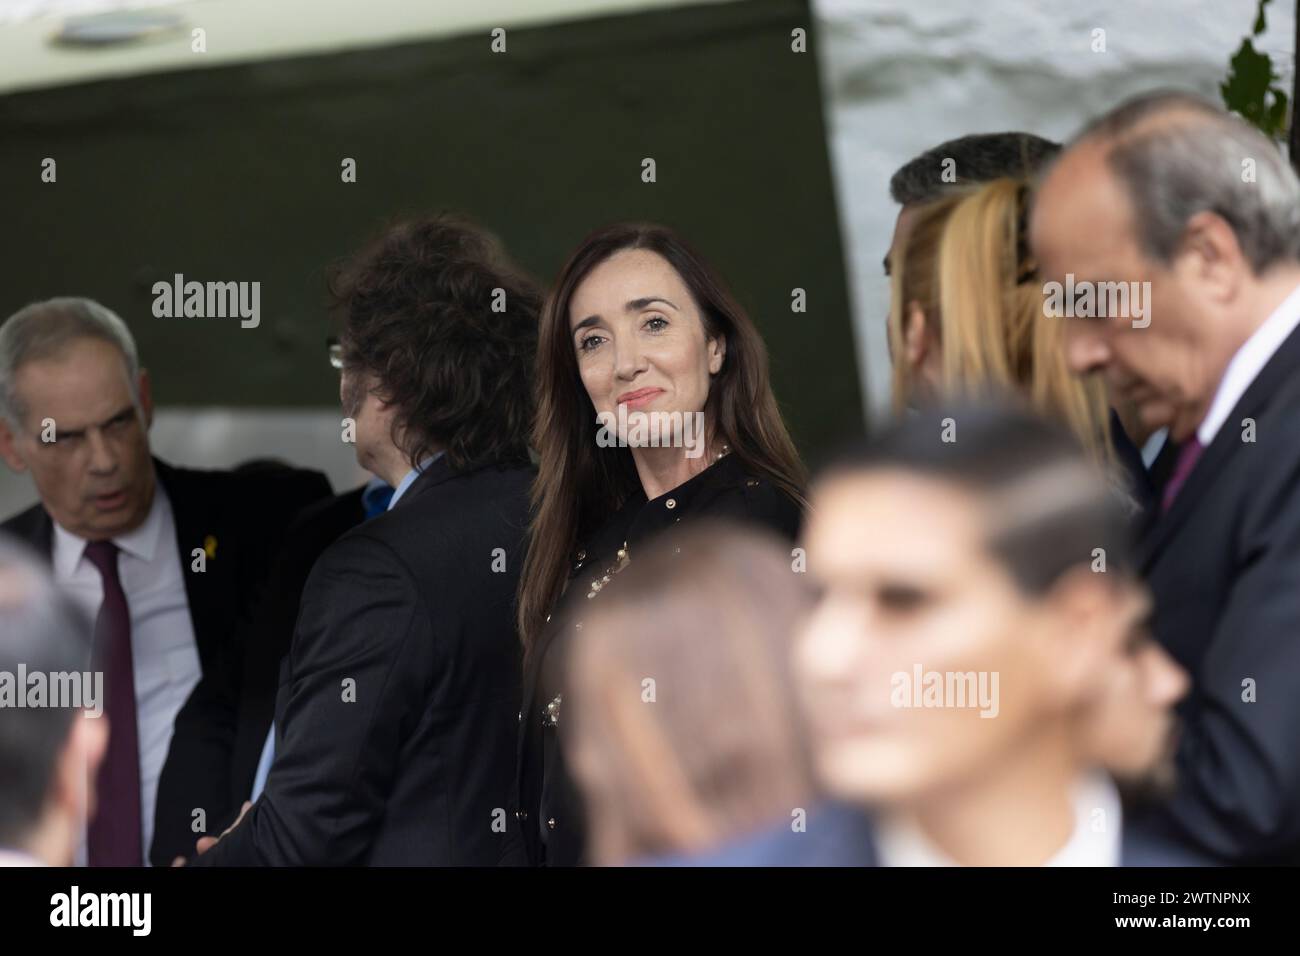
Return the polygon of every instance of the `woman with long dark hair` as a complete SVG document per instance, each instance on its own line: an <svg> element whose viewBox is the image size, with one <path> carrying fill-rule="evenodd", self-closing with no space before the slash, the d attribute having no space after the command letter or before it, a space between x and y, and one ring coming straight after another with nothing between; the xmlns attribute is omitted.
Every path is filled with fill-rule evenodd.
<svg viewBox="0 0 1300 956"><path fill-rule="evenodd" d="M583 861L582 812L561 755L557 730L563 717L562 656L565 634L581 628L584 612L653 534L704 515L755 523L793 540L800 522L805 472L770 388L766 348L750 319L713 270L670 229L653 224L617 224L592 233L564 265L542 311L537 362L537 414L532 441L540 456L529 549L519 591L519 628L526 652L516 815L532 863L567 866Z"/></svg>

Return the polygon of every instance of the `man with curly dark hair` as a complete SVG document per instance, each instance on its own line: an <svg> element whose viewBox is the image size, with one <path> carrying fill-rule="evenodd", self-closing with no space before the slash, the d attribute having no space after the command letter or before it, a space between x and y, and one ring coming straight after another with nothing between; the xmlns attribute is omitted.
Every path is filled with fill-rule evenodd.
<svg viewBox="0 0 1300 956"><path fill-rule="evenodd" d="M519 645L513 622L532 474L527 447L540 291L508 261L496 239L456 216L440 215L394 225L333 273L329 290L342 328L335 360L341 368L340 394L360 464L395 489L387 511L345 533L323 552L307 580L276 700L274 757L261 795L221 838L201 840L194 863L217 865L490 865L515 862L504 816L512 780L519 694Z"/></svg>

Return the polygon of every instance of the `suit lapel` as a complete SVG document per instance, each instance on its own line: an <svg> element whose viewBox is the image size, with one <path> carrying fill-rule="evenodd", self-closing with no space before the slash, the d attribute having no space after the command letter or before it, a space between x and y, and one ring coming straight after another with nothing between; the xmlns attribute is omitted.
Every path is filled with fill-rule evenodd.
<svg viewBox="0 0 1300 956"><path fill-rule="evenodd" d="M1192 471L1176 495L1168 512L1157 515L1149 530L1143 549L1142 568L1148 568L1169 538L1194 510L1195 503L1213 484L1214 479L1236 453L1240 451L1240 437L1238 431L1226 422L1209 447L1203 450ZM1155 506L1158 510L1160 506L1158 501Z"/></svg>
<svg viewBox="0 0 1300 956"><path fill-rule="evenodd" d="M1243 448L1239 429L1241 420L1248 417L1258 420L1300 365L1300 327L1296 328L1282 344L1241 397L1209 446L1204 450L1176 496L1168 512L1157 517L1149 527L1141 548L1141 566L1144 572L1148 570L1176 530L1195 512L1197 503L1213 485L1216 478Z"/></svg>
<svg viewBox="0 0 1300 956"><path fill-rule="evenodd" d="M1178 455L1180 446L1167 436L1159 452L1153 462L1148 472L1153 488L1158 496L1163 490L1171 474Z"/></svg>
<svg viewBox="0 0 1300 956"><path fill-rule="evenodd" d="M34 550L47 562L52 562L53 554L53 520L41 504L33 510L29 527L22 530L16 527L11 529L27 540Z"/></svg>
<svg viewBox="0 0 1300 956"><path fill-rule="evenodd" d="M178 555L185 587L192 625L201 656L205 650L224 639L223 635L211 633L225 618L220 609L220 595L233 593L230 589L231 572L230 562L221 560L219 534L208 495L195 486L195 474L174 468L155 458L158 480L168 495L174 518ZM204 551L203 571L194 570L196 548Z"/></svg>

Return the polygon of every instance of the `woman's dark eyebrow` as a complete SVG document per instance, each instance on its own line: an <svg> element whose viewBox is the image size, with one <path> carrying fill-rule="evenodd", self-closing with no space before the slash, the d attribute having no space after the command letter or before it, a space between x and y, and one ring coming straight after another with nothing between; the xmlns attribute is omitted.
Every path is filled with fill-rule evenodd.
<svg viewBox="0 0 1300 956"><path fill-rule="evenodd" d="M660 296L652 296L630 300L625 307L625 311L638 311L655 302L662 302L672 307L674 310L681 311L676 305L669 300Z"/></svg>
<svg viewBox="0 0 1300 956"><path fill-rule="evenodd" d="M656 302L661 302L671 306L674 310L681 311L673 302L660 296L650 296L631 300L625 304L625 311L631 312L639 311ZM574 325L572 332L576 333L582 329L599 323L601 317L593 314L583 319Z"/></svg>

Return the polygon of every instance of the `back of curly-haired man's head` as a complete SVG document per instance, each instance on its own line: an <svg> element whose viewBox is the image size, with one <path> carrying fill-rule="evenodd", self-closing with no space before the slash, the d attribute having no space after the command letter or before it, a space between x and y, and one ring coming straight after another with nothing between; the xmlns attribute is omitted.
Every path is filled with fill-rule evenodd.
<svg viewBox="0 0 1300 956"><path fill-rule="evenodd" d="M398 222L332 272L329 284L332 307L339 323L343 365L394 408L393 439L407 459L416 464L441 447L453 469L464 470L491 463L520 463L528 461L528 438L533 410L532 374L542 296L539 287L510 261L496 237L457 215L439 214L432 217ZM358 407L364 395L345 395L344 400Z"/></svg>

